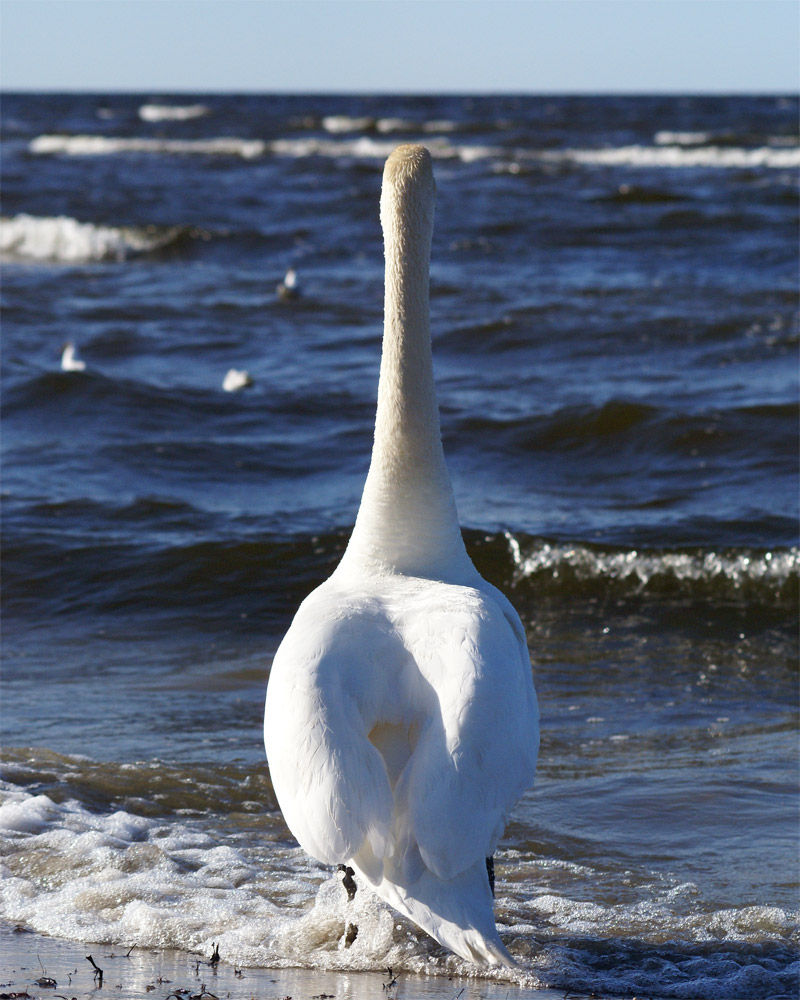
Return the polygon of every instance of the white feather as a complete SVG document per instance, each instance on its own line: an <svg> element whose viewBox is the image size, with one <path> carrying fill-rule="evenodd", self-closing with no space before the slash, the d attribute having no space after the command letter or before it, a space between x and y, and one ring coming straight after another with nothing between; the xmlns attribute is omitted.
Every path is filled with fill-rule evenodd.
<svg viewBox="0 0 800 1000"><path fill-rule="evenodd" d="M481 578L464 549L442 449L432 370L428 308L428 273L434 193L429 153L420 146L402 146L387 161L380 207L386 245L385 331L372 462L352 538L336 572L303 602L275 657L270 676L265 714L265 741L273 786L288 825L306 851L325 864L350 863L381 897L459 955L471 961L504 965L512 962L496 932L485 860L493 854L511 809L534 777L538 744L538 712L522 623L505 596Z"/></svg>

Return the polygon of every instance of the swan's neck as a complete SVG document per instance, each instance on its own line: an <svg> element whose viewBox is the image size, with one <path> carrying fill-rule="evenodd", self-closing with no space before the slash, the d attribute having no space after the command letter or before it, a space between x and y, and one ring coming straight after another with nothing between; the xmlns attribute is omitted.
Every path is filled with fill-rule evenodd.
<svg viewBox="0 0 800 1000"><path fill-rule="evenodd" d="M434 188L429 156L421 147L402 147L387 161L381 201L381 217L384 233L386 268L384 332L373 451L371 463L354 531L344 561L364 568L457 581L469 579L475 572L463 546L452 490L444 458L433 375L429 315L429 266L433 219ZM408 164L421 150L428 160ZM392 162L403 150L405 158Z"/></svg>

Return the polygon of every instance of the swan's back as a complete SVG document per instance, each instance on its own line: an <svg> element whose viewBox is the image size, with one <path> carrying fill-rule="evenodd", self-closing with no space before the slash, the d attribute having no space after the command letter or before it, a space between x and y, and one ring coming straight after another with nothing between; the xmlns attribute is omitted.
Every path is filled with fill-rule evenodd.
<svg viewBox="0 0 800 1000"><path fill-rule="evenodd" d="M384 899L462 957L491 965L512 962L496 931L486 861L494 851L511 809L533 780L538 746L538 714L523 626L507 598L480 577L464 549L442 448L431 358L428 298L428 271L435 191L429 153L420 146L399 147L386 163L381 203L386 249L385 325L372 460L354 531L343 560L330 579L304 600L272 663L265 716L265 741L274 788L289 828L308 852L326 864L350 864Z"/></svg>

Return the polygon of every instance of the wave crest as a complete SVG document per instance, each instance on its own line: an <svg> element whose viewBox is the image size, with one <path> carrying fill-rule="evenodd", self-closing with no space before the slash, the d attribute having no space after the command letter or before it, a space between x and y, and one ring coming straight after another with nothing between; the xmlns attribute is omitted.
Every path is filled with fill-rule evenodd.
<svg viewBox="0 0 800 1000"><path fill-rule="evenodd" d="M141 106L138 113L142 120L153 122L166 121L183 121L205 116L210 113L210 109L202 104L182 105L166 105L155 103L149 103Z"/></svg>
<svg viewBox="0 0 800 1000"><path fill-rule="evenodd" d="M35 217L25 213L9 218L0 218L0 255L6 258L73 262L113 260L120 261L132 255L146 253L165 247L181 235L182 227L128 226L118 227L82 222L66 216L50 217Z"/></svg>
<svg viewBox="0 0 800 1000"><path fill-rule="evenodd" d="M545 591L596 591L615 596L647 595L652 597L675 595L761 602L796 599L800 574L800 549L796 547L775 551L739 550L650 551L638 549L606 550L580 543L558 543L541 540L518 538L510 532L504 532L513 565L513 584Z"/></svg>

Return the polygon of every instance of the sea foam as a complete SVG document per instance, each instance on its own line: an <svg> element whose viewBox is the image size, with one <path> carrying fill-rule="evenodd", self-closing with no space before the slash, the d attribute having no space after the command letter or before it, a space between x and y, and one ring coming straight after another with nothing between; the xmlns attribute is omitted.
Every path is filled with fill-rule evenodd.
<svg viewBox="0 0 800 1000"><path fill-rule="evenodd" d="M21 214L10 218L0 218L0 255L7 258L69 262L115 260L123 260L132 255L156 250L172 242L180 232L180 228L138 227L115 227L82 222L66 216L42 217Z"/></svg>
<svg viewBox="0 0 800 1000"><path fill-rule="evenodd" d="M569 148L560 150L510 149L479 144L452 143L442 134L433 134L425 142L434 158L459 160L469 163L485 159L511 163L507 172L520 173L519 163L550 165L568 163L587 166L626 166L634 168L791 169L800 166L800 146L770 145L754 148L695 145L688 142L689 134L658 133L655 146L633 145L592 149ZM320 157L384 160L397 143L362 135L353 138L297 137L266 140L225 137L202 139L178 139L135 137L122 138L97 135L63 135L45 134L34 138L29 145L30 152L37 155L93 156L129 154L231 156L251 159L271 154L297 158ZM332 134L353 132L360 121L340 116L325 119L324 129ZM376 130L382 135L403 127L400 120L386 120L376 123ZM429 122L423 131L447 132L447 122Z"/></svg>
<svg viewBox="0 0 800 1000"><path fill-rule="evenodd" d="M152 122L167 121L183 121L205 116L210 113L210 109L202 104L182 105L166 105L155 103L149 103L141 106L138 113L143 120Z"/></svg>
<svg viewBox="0 0 800 1000"><path fill-rule="evenodd" d="M686 592L714 590L728 592L732 598L748 587L776 599L784 587L800 575L800 549L794 547L784 550L761 552L753 550L728 551L664 552L633 549L605 551L578 544L527 541L522 544L511 532L504 532L515 567L517 580L534 579L541 582L568 577L576 581L600 581L605 586L619 584L632 593L646 593L653 589L664 588Z"/></svg>
<svg viewBox="0 0 800 1000"><path fill-rule="evenodd" d="M246 841L191 817L145 817L121 808L99 813L73 801L59 802L7 783L0 786L0 847L3 859L0 887L0 919L43 933L72 940L209 954L215 941L226 960L239 966L306 967L336 971L394 970L437 975L476 975L476 968L451 955L364 888L349 903L339 875L310 861L300 849L264 831ZM639 901L595 902L532 887L520 894L520 859L514 883L498 882L498 919L502 933L521 964L516 970L481 970L481 976L527 985L548 985L626 994L636 991L664 997L768 997L794 987L798 966L786 961L788 944L795 933L797 915L773 906L755 906L706 912L692 905L696 886L655 881ZM609 967L603 960L602 943L619 955L624 941L626 960ZM359 931L351 947L345 943L345 928L353 922ZM591 870L580 868L580 879L592 878ZM691 929L692 946L683 938Z"/></svg>

